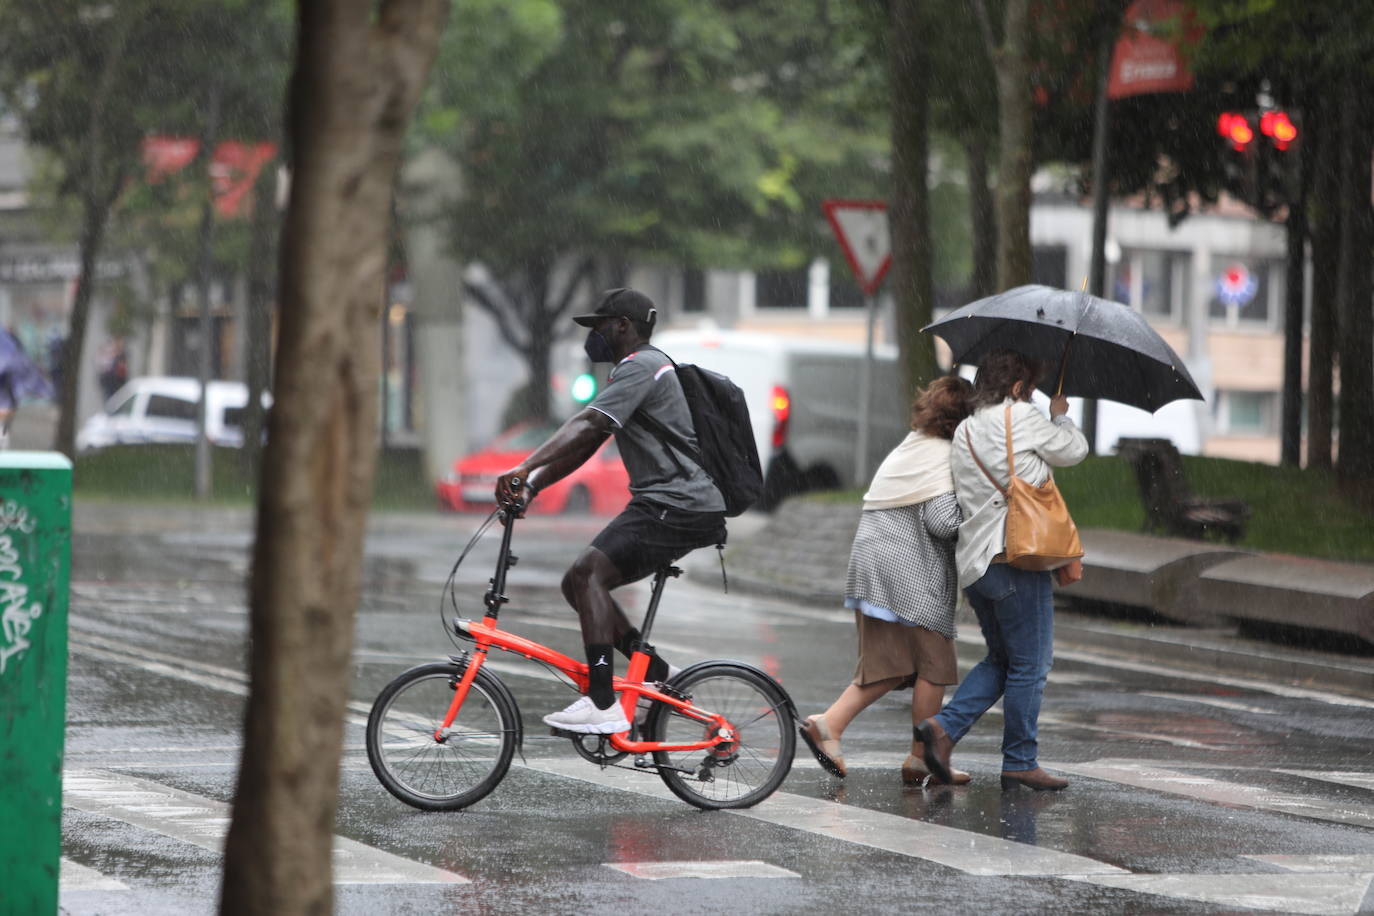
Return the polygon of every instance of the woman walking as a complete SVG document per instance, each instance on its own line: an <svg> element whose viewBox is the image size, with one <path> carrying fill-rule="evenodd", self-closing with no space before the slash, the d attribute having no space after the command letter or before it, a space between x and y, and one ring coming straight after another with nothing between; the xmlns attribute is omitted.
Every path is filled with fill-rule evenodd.
<svg viewBox="0 0 1374 916"><path fill-rule="evenodd" d="M953 643L955 602L954 541L961 519L950 469L950 438L968 413L969 383L957 377L941 377L917 394L912 411L912 432L883 460L866 495L848 566L845 606L855 610L859 658L853 681L824 713L809 717L800 733L823 767L838 777L847 775L839 739L855 715L894 689L912 689L912 725L938 711L946 686L957 682L957 664ZM905 782L922 782L929 776L917 741L901 770ZM966 783L969 775L955 771L945 779Z"/></svg>
<svg viewBox="0 0 1374 916"><path fill-rule="evenodd" d="M1039 370L1035 362L1011 350L998 350L985 357L979 365L970 415L955 433L952 445L953 481L963 515L956 552L958 579L976 614L987 645L987 656L969 672L944 710L916 726L924 747L924 761L933 774L947 779L952 748L1000 697L1004 704L1001 788L1064 789L1069 783L1044 771L1038 764L1037 723L1044 687L1052 662L1053 614L1051 572L1023 570L1005 563L1006 501L999 487L1005 487L1009 478L1007 424L1009 418L1015 475L1038 487L1051 477L1051 466L1077 465L1088 452L1087 441L1068 416L1065 396L1051 398L1049 420L1030 402Z"/></svg>

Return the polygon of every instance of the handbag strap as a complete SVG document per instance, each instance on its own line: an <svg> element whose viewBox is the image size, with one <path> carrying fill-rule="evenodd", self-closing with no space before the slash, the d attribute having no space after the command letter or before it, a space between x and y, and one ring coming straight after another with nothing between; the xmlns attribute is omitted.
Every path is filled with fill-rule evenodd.
<svg viewBox="0 0 1374 916"><path fill-rule="evenodd" d="M1004 414L1004 427L1007 455L1007 460L1009 471L1009 485L1011 480L1015 478L1014 454L1012 444L1012 430L1011 405L1009 404L1005 407Z"/></svg>
<svg viewBox="0 0 1374 916"><path fill-rule="evenodd" d="M978 456L973 446L968 426L966 424L965 429L967 444L971 455L984 474L998 491L1006 498L1008 490L1000 484L990 472Z"/></svg>

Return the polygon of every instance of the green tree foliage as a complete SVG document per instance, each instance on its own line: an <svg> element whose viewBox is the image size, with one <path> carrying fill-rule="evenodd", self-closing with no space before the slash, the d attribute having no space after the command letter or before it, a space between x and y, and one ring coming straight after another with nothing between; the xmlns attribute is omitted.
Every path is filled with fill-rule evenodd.
<svg viewBox="0 0 1374 916"><path fill-rule="evenodd" d="M573 301L597 286L615 283L632 260L706 266L800 266L827 242L819 205L822 197L882 195L886 148L880 62L873 60L867 5L771 0L750 5L688 0L521 0L477 0L456 9L420 122L418 141L449 147L463 169L466 200L452 215L453 250L459 258L485 266L468 288L474 302L494 315L506 339L526 357L534 378L546 378L549 347ZM547 414L547 402L532 409Z"/></svg>

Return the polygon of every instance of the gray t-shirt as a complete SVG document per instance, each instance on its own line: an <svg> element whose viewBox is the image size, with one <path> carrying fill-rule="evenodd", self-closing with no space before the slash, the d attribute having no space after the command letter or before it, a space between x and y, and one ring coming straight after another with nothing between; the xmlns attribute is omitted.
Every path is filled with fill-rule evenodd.
<svg viewBox="0 0 1374 916"><path fill-rule="evenodd" d="M607 384L588 406L606 415L615 425L614 435L629 477L629 488L632 494L668 506L694 512L724 512L724 500L710 478L694 459L677 444L661 440L636 414L645 413L696 449L697 443L689 409L672 361L660 351L647 347L629 354L612 369Z"/></svg>

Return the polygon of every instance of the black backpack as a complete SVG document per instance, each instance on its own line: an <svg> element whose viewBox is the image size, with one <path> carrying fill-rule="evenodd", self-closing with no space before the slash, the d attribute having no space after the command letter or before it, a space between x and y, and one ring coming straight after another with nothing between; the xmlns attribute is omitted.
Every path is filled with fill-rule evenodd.
<svg viewBox="0 0 1374 916"><path fill-rule="evenodd" d="M691 458L709 475L724 499L726 506L725 514L730 517L738 516L757 502L763 492L763 476L747 404L742 390L724 375L690 364L678 364L669 357L674 366L690 412L699 448L694 450L683 438L643 412L639 414L645 426L668 447L674 445ZM668 451L674 462L681 466L670 447Z"/></svg>

